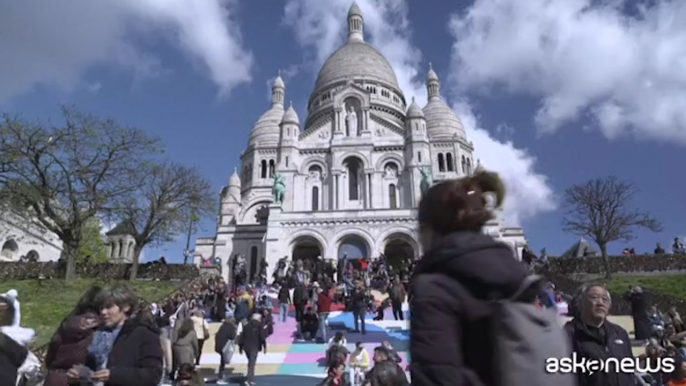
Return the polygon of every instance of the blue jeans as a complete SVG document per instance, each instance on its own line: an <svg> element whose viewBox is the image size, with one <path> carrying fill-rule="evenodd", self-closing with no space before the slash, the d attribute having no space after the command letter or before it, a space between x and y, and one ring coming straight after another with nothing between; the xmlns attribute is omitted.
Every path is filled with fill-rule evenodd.
<svg viewBox="0 0 686 386"><path fill-rule="evenodd" d="M280 318L283 323L285 323L287 319L287 316L289 308L289 304L287 303L280 303L279 314L280 312Z"/></svg>
<svg viewBox="0 0 686 386"><path fill-rule="evenodd" d="M321 338L325 343L328 341L327 336L327 331L326 320L328 319L329 313L320 313L319 316L319 328L321 336Z"/></svg>

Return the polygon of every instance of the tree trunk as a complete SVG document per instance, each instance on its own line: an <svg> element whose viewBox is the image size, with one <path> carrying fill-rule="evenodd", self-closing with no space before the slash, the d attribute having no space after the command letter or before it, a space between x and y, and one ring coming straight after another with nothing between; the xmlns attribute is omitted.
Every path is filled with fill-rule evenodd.
<svg viewBox="0 0 686 386"><path fill-rule="evenodd" d="M65 262L65 280L70 281L76 279L76 265L77 261L76 256L78 250L78 246L72 245L72 243L63 243L63 247L62 256Z"/></svg>
<svg viewBox="0 0 686 386"><path fill-rule="evenodd" d="M612 274L608 255L607 250L607 245L604 243L600 244L599 244L601 251L601 256L605 270L605 279L610 280L612 279Z"/></svg>
<svg viewBox="0 0 686 386"><path fill-rule="evenodd" d="M130 272L129 280L135 280L137 277L137 272L139 264L140 256L143 248L139 248L137 244L135 245L133 255L131 271Z"/></svg>

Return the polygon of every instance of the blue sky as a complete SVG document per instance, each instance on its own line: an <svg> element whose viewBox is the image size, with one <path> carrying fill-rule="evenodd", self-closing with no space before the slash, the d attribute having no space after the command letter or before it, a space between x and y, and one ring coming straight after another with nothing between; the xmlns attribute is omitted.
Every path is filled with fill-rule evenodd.
<svg viewBox="0 0 686 386"><path fill-rule="evenodd" d="M634 205L652 212L665 226L660 235L640 230L631 245L639 252L651 251L657 241L669 246L673 237L686 235L686 206L682 204L686 181L684 174L686 135L686 23L686 2L658 0L646 2L571 0L480 0L476 1L436 0L358 0L365 17L366 39L390 59L408 100L414 96L422 104L426 99L424 76L431 61L441 80L443 95L459 113L485 167L502 173L510 191L505 213L509 222L523 225L533 249L547 248L550 253L561 253L578 238L562 232L559 198L566 187L599 176L615 175L631 180L640 188ZM306 102L321 64L343 41L349 0L201 0L193 1L126 0L94 2L86 0L3 1L0 6L0 110L29 118L58 119L60 104L73 104L83 110L137 126L163 138L171 158L199 168L211 180L218 194L238 162L254 121L268 108L269 84L280 68L286 83L286 93L304 121ZM162 256L179 262L186 238L182 235L177 242L146 250L146 259ZM202 234L212 234L214 219L206 220ZM619 253L625 244L613 243L610 251Z"/></svg>

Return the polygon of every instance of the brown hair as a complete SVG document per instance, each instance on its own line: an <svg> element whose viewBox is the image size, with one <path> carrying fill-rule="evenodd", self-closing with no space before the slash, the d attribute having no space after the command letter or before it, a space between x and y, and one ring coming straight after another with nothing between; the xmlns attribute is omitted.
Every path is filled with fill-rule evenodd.
<svg viewBox="0 0 686 386"><path fill-rule="evenodd" d="M501 207L505 196L505 187L500 178L496 173L481 171L472 176L459 179L448 180L435 185L428 190L422 198L419 205L418 220L421 226L427 226L440 235L444 235L459 231L471 231L478 232L487 222L493 218L493 214L487 206L486 193L491 193L495 195L494 207Z"/></svg>

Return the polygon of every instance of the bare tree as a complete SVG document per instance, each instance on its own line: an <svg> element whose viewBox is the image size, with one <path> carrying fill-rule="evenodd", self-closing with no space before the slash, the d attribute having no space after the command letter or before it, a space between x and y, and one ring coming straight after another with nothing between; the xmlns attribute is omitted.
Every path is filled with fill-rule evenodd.
<svg viewBox="0 0 686 386"><path fill-rule="evenodd" d="M106 211L116 198L136 190L142 181L140 177L141 163L158 149L159 141L138 129L121 126L112 120L103 119L68 108L63 108L64 122L58 125L27 122L21 119L5 115L0 122L0 188L16 208L23 210L27 217L58 236L63 243L63 256L66 260L66 279L72 279L75 274L75 260L84 237L84 229Z"/></svg>
<svg viewBox="0 0 686 386"><path fill-rule="evenodd" d="M195 169L172 162L164 162L160 164L152 164L148 166L143 183L137 190L132 192L120 200L113 213L119 222L127 223L134 232L135 245L133 259L133 263L130 279L136 278L141 251L148 245L156 245L171 241L182 232L187 231L190 224L202 217L215 213L217 209L217 204L209 182Z"/></svg>
<svg viewBox="0 0 686 386"><path fill-rule="evenodd" d="M631 241L634 237L634 230L638 227L646 228L654 232L661 232L661 223L649 213L630 208L631 200L639 190L631 183L610 175L610 177L593 179L583 184L574 185L565 191L564 200L565 213L563 223L565 231L590 238L598 245L606 272L606 278L611 280L611 273L607 251L607 245L614 241Z"/></svg>

